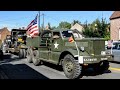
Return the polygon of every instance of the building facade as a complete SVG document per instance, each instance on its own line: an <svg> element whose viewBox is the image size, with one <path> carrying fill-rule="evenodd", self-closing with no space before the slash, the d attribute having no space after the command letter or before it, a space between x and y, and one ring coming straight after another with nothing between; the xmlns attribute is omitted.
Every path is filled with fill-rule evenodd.
<svg viewBox="0 0 120 90"><path fill-rule="evenodd" d="M83 26L77 23L70 28L73 30L77 29L78 31L82 33L83 28L84 30Z"/></svg>
<svg viewBox="0 0 120 90"><path fill-rule="evenodd" d="M5 27L1 29L0 30L0 41L2 41L3 42L7 35L10 35L12 33Z"/></svg>
<svg viewBox="0 0 120 90"><path fill-rule="evenodd" d="M114 11L110 18L110 39L113 40L120 40L120 11Z"/></svg>

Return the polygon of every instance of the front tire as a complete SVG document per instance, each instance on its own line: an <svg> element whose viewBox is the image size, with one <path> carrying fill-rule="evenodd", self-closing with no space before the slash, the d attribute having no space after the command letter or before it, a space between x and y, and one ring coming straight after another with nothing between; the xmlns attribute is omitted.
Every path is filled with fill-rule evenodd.
<svg viewBox="0 0 120 90"><path fill-rule="evenodd" d="M26 51L27 50L23 49L23 54L24 52L23 57L24 58L26 58Z"/></svg>
<svg viewBox="0 0 120 90"><path fill-rule="evenodd" d="M33 63L35 66L39 65L40 61L39 58L39 54L38 50L34 50L33 52L33 56L32 59Z"/></svg>
<svg viewBox="0 0 120 90"><path fill-rule="evenodd" d="M27 61L28 63L32 63L32 49L28 48L27 51L27 55L26 58L27 56Z"/></svg>
<svg viewBox="0 0 120 90"><path fill-rule="evenodd" d="M23 58L24 54L23 49L20 49L18 54L20 59Z"/></svg>
<svg viewBox="0 0 120 90"><path fill-rule="evenodd" d="M69 54L65 56L62 64L64 72L64 74L65 74L67 78L72 79L79 79L81 76L82 65L81 67L77 60L75 60L73 56Z"/></svg>

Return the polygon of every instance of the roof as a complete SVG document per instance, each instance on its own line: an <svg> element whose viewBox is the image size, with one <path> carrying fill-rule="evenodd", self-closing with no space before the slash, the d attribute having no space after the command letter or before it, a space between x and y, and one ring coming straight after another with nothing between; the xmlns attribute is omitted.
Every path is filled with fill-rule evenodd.
<svg viewBox="0 0 120 90"><path fill-rule="evenodd" d="M120 11L114 11L110 18L110 20L118 18L120 18Z"/></svg>
<svg viewBox="0 0 120 90"><path fill-rule="evenodd" d="M9 30L5 27L1 29L0 28L0 32L3 32L5 30Z"/></svg>
<svg viewBox="0 0 120 90"><path fill-rule="evenodd" d="M81 33L83 29L83 25L81 24L76 23L76 24L71 27L71 29L74 29L72 30L76 29L80 31Z"/></svg>

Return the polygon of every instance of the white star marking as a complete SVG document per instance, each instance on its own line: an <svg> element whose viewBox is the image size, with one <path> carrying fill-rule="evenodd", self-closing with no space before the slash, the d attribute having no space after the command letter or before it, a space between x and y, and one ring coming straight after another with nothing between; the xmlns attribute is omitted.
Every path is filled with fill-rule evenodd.
<svg viewBox="0 0 120 90"><path fill-rule="evenodd" d="M54 45L55 45L54 49L55 48L59 49L58 48L59 43L58 45L56 41Z"/></svg>

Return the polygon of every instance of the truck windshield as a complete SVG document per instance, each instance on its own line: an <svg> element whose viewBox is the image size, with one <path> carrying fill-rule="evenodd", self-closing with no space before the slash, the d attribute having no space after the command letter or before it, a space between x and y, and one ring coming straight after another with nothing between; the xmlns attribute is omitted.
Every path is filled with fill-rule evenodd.
<svg viewBox="0 0 120 90"><path fill-rule="evenodd" d="M76 32L71 30L72 31L68 30L70 31L64 31L63 30L62 35L64 38L68 38L72 36L73 37L76 39L77 38L81 38L83 36L80 36L80 34Z"/></svg>
<svg viewBox="0 0 120 90"><path fill-rule="evenodd" d="M68 38L74 35L72 33L67 31L63 31L62 34L62 35L64 38Z"/></svg>

